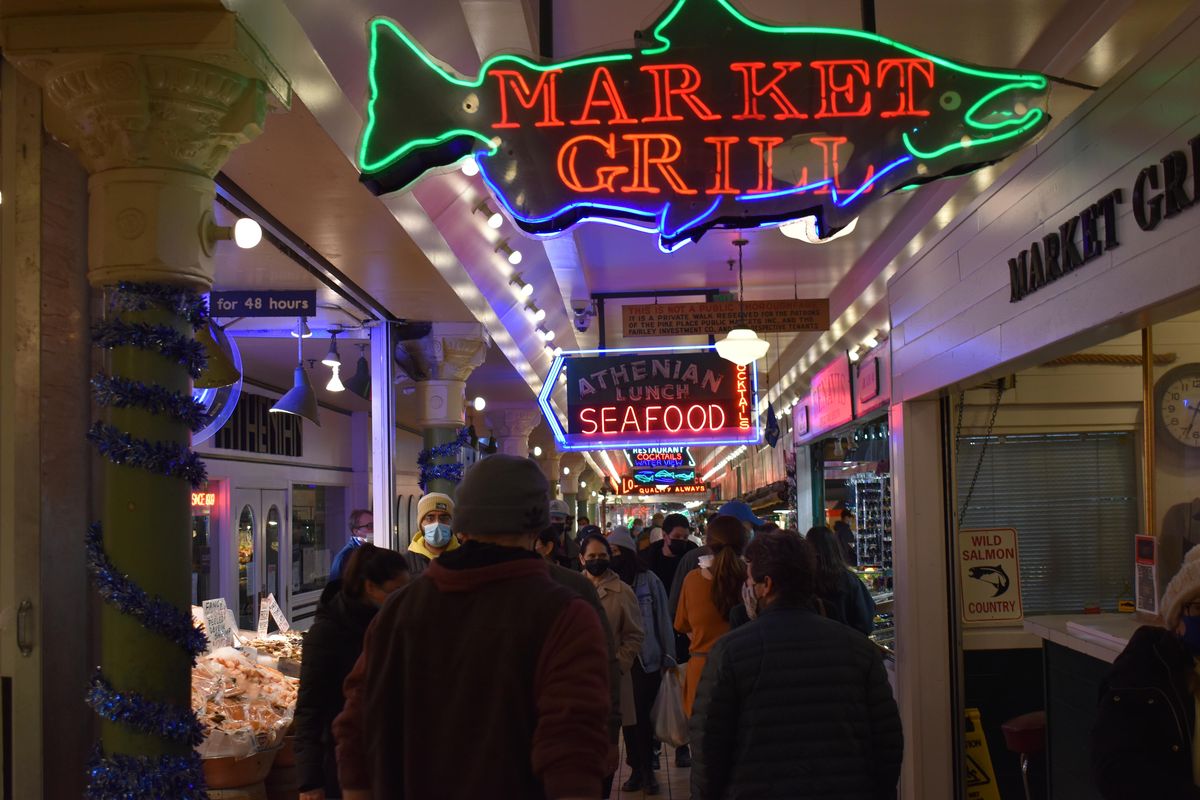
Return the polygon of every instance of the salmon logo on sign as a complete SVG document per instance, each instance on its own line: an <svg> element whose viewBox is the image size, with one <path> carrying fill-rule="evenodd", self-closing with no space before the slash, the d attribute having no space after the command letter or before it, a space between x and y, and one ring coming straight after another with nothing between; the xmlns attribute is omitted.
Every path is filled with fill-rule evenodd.
<svg viewBox="0 0 1200 800"><path fill-rule="evenodd" d="M968 623L991 624L1006 624L1024 618L1020 589L1019 552L1016 530L1010 529L967 529L959 533L959 555L963 621Z"/></svg>
<svg viewBox="0 0 1200 800"><path fill-rule="evenodd" d="M943 177L968 172L1006 157L1042 130L1050 119L1040 104L1048 83L1041 74L968 66L868 32L825 27L776 26L751 19L726 0L677 0L653 26L636 34L633 47L559 62L542 62L513 54L488 58L474 78L462 76L434 58L394 21L377 17L369 23L369 95L358 157L363 181L378 194L404 188L427 172L470 158L500 204L518 227L531 234L555 234L585 220L603 221L658 235L660 248L667 253L715 228L746 229L812 216L823 238L850 224L875 197Z"/></svg>

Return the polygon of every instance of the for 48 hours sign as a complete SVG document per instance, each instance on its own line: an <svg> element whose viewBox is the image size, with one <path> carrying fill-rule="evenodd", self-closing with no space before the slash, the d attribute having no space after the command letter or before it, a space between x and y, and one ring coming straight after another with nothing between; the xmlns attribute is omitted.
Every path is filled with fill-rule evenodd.
<svg viewBox="0 0 1200 800"><path fill-rule="evenodd" d="M867 203L889 192L993 163L1013 152L1043 128L1049 117L1036 105L1048 85L1042 75L960 64L871 33L824 27L781 27L752 20L725 0L677 0L653 26L637 34L633 48L559 62L542 62L509 54L488 59L474 78L460 76L426 52L397 24L381 17L370 22L370 93L358 157L364 180L377 194L403 188L426 172L472 156L496 198L517 225L531 234L553 234L590 218L658 234L661 248L670 251L714 228L750 228L814 215L824 237L853 221Z"/></svg>

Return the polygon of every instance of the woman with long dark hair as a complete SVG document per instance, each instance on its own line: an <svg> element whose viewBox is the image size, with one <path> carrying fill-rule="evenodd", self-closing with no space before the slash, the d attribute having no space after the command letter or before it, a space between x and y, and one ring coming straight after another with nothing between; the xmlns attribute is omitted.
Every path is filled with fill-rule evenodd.
<svg viewBox="0 0 1200 800"><path fill-rule="evenodd" d="M701 557L698 569L688 574L683 583L675 619L675 629L690 636L689 657L684 682L684 702L685 710L690 716L696 692L708 652L718 639L730 629L729 614L742 600L741 591L747 574L741 555L746 543L746 532L742 522L732 516L720 515L711 520L707 528L708 546L713 555Z"/></svg>
<svg viewBox="0 0 1200 800"><path fill-rule="evenodd" d="M305 635L298 697L295 715L295 744L301 800L324 800L341 797L331 725L344 706L342 686L362 651L364 634L373 617L392 592L404 586L410 577L407 561L402 554L367 543L355 548L347 559L341 578L327 584L319 601L314 624Z"/></svg>
<svg viewBox="0 0 1200 800"><path fill-rule="evenodd" d="M836 534L827 527L821 526L809 530L805 538L812 545L817 558L816 592L826 616L850 626L867 635L872 632L874 624L874 603L866 586L847 566L843 557L843 548Z"/></svg>

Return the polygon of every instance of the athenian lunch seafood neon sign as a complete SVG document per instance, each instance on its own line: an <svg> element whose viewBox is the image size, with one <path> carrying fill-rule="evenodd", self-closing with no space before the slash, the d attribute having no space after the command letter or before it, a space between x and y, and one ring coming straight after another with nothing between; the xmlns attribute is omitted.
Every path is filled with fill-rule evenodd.
<svg viewBox="0 0 1200 800"><path fill-rule="evenodd" d="M486 61L475 78L465 78L430 56L396 22L378 17L370 23L370 94L358 158L364 181L378 194L403 188L430 170L474 158L486 183L515 224L530 234L555 234L585 220L613 223L657 234L661 248L670 251L713 229L775 225L813 215L823 237L847 225L872 200L897 189L972 170L1005 157L1040 132L1049 118L1038 104L1048 86L1043 75L960 64L871 33L834 28L774 26L751 20L725 0L677 0L653 27L637 36L634 48L545 64L522 56L500 55Z"/></svg>

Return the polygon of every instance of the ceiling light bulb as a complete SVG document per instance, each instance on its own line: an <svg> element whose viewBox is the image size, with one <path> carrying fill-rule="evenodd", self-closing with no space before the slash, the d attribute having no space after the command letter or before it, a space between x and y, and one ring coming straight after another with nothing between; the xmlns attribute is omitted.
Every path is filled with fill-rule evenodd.
<svg viewBox="0 0 1200 800"><path fill-rule="evenodd" d="M479 173L479 167L477 162L473 156L469 156L461 162L461 170L463 174L469 177L473 177Z"/></svg>
<svg viewBox="0 0 1200 800"><path fill-rule="evenodd" d="M863 343L867 348L872 349L878 346L879 342L878 336L876 332L873 332L864 339Z"/></svg>
<svg viewBox="0 0 1200 800"><path fill-rule="evenodd" d="M586 481L580 481L580 488L585 488L588 486L587 485Z"/></svg>
<svg viewBox="0 0 1200 800"><path fill-rule="evenodd" d="M821 237L816 216L807 216L781 225L779 229L785 236L811 244L826 244L853 232L857 223L857 218L853 219L842 228L830 236Z"/></svg>
<svg viewBox="0 0 1200 800"><path fill-rule="evenodd" d="M553 341L556 337L555 331L551 329L546 331L544 337L546 341Z"/></svg>
<svg viewBox="0 0 1200 800"><path fill-rule="evenodd" d="M546 313L545 309L537 308L534 314L534 321L539 322L543 321L546 317Z"/></svg>
<svg viewBox="0 0 1200 800"><path fill-rule="evenodd" d="M508 256L509 263L515 266L520 264L523 257L521 251L516 249L512 249Z"/></svg>
<svg viewBox="0 0 1200 800"><path fill-rule="evenodd" d="M297 330L291 330L291 336L294 338L300 337L305 338L310 338L313 334L305 318L301 317L298 324L299 334Z"/></svg>
<svg viewBox="0 0 1200 800"><path fill-rule="evenodd" d="M534 457L539 457L543 454L543 449L539 446L535 446L533 449L533 453Z"/></svg>
<svg viewBox="0 0 1200 800"><path fill-rule="evenodd" d="M569 467L563 467L563 475L570 475L571 471Z"/></svg>
<svg viewBox="0 0 1200 800"><path fill-rule="evenodd" d="M493 212L487 221L487 225L493 229L499 229L503 224L503 217L500 212Z"/></svg>
<svg viewBox="0 0 1200 800"><path fill-rule="evenodd" d="M254 247L262 241L262 229L257 221L249 218L239 218L234 226L233 237L235 242L239 248L245 249L249 249Z"/></svg>
<svg viewBox="0 0 1200 800"><path fill-rule="evenodd" d="M473 404L474 410L482 412L486 407L486 400L482 396L478 396L474 398Z"/></svg>
<svg viewBox="0 0 1200 800"><path fill-rule="evenodd" d="M717 341L716 346L718 354L723 358L730 361L739 366L746 366L764 356L769 348L769 344L766 340L760 339L752 329L740 328L731 330L724 339Z"/></svg>
<svg viewBox="0 0 1200 800"><path fill-rule="evenodd" d="M849 352L849 359L852 363L859 361L860 357L858 350L858 347L853 347Z"/></svg>
<svg viewBox="0 0 1200 800"><path fill-rule="evenodd" d="M556 357L561 356L563 349L560 347L556 347L551 351L552 355Z"/></svg>
<svg viewBox="0 0 1200 800"><path fill-rule="evenodd" d="M346 390L340 379L340 364L332 366L332 375L330 381L326 384L326 389L331 392L342 392Z"/></svg>
<svg viewBox="0 0 1200 800"><path fill-rule="evenodd" d="M533 294L534 288L531 283L526 283L519 288L519 293L522 298L527 299Z"/></svg>

